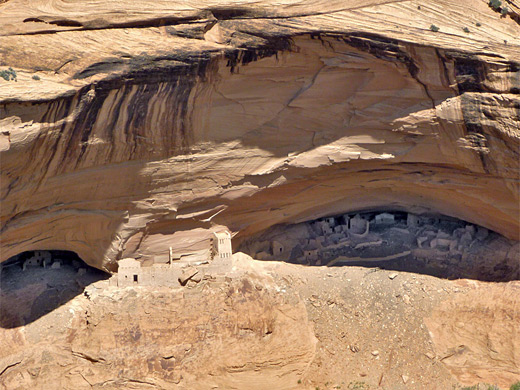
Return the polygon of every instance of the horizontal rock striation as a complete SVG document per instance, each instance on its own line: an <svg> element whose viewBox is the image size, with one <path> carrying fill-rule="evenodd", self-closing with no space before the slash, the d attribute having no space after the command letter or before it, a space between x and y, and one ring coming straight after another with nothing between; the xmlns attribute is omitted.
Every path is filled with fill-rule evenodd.
<svg viewBox="0 0 520 390"><path fill-rule="evenodd" d="M192 258L208 257L211 232L226 227L235 233L235 245L252 235L279 223L297 223L331 215L367 210L396 210L452 216L490 229L516 241L519 237L520 57L520 30L514 10L503 18L484 2L435 2L333 1L231 2L222 0L200 3L138 2L123 13L111 3L57 1L45 7L19 0L0 3L0 70L13 68L17 80L0 79L1 233L1 261L27 250L69 250L99 269L114 270L118 259L133 257L147 263L167 256L170 247ZM430 31L431 24L441 27L439 32Z"/></svg>

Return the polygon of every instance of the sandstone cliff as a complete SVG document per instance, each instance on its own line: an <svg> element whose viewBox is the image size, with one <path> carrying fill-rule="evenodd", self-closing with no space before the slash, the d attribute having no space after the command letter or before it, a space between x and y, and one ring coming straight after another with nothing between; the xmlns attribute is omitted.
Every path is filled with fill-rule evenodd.
<svg viewBox="0 0 520 390"><path fill-rule="evenodd" d="M65 264L59 269L32 267L23 272L15 266L5 267L0 277L0 390L92 389L177 390L209 389L264 390L358 389L433 390L456 389L486 381L506 390L520 378L520 305L519 282L491 283L463 280L453 281L420 274L354 267L305 267L281 262L257 261L236 253L229 262L215 267L216 262L198 267L204 278L200 281L174 287L137 286L124 288L109 286L108 280L99 280L101 272L92 268L81 274L72 264Z"/></svg>
<svg viewBox="0 0 520 390"><path fill-rule="evenodd" d="M28 249L73 250L90 265L114 271L116 259L131 256L145 261L167 255L169 246L187 255L206 255L210 232L224 225L236 233L236 242L277 223L294 223L328 215L360 210L387 209L444 214L481 225L512 239L519 238L520 54L519 8L517 1L507 1L509 14L501 15L483 0L395 1L373 0L313 1L307 0L259 1L144 1L134 2L61 0L49 1L8 0L0 3L0 69L8 80L0 79L1 233L1 261Z"/></svg>
<svg viewBox="0 0 520 390"><path fill-rule="evenodd" d="M25 273L12 269L0 293L3 304L0 308L0 390L40 389L238 389L293 389L313 359L316 343L304 302L297 294L281 294L279 285L263 271L252 273L239 266L242 270L237 273L228 268L225 276L213 275L195 288L155 288L140 287L123 289L109 286L107 281L98 281L88 286L84 294L69 294L86 275L79 276L69 267L53 271L35 268ZM63 304L46 313L41 310L68 293L69 297Z"/></svg>

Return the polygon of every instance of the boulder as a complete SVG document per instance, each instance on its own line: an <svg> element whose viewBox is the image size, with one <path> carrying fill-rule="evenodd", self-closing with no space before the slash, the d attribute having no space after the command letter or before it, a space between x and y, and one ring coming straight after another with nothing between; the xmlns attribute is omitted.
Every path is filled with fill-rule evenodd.
<svg viewBox="0 0 520 390"><path fill-rule="evenodd" d="M189 280L198 281L199 283L201 279L196 277L196 276L199 272L195 267L191 267L191 266L184 269L178 279L179 283L183 286L185 286Z"/></svg>

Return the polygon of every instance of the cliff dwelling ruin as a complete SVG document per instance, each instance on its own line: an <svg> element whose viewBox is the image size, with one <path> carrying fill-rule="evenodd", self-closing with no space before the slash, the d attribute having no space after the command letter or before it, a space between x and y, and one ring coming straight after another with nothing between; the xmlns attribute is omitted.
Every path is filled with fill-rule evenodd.
<svg viewBox="0 0 520 390"><path fill-rule="evenodd" d="M520 263L519 244L485 228L470 223L439 215L419 215L398 211L392 212L362 212L333 216L291 225L278 225L242 243L238 249L257 259L268 260L279 260L299 264L315 266L330 266L355 265L431 274L437 276L448 278L471 278L485 280L503 281L520 279Z"/></svg>
<svg viewBox="0 0 520 390"><path fill-rule="evenodd" d="M212 238L208 242L208 251L211 255L204 261L183 260L183 257L170 248L169 259L166 263L157 262L149 266L142 267L140 261L132 258L126 258L119 261L118 272L111 275L88 265L74 252L59 250L40 250L26 251L12 257L0 264L0 327L8 329L26 325L39 319L82 294L88 295L85 288L94 283L104 281L98 288L144 286L159 287L157 286L174 287L185 284L185 280L199 280L203 273L191 266L202 263L209 264L215 258L221 262L231 259L231 234L225 231L214 233ZM193 272L189 276L184 276L185 272Z"/></svg>
<svg viewBox="0 0 520 390"><path fill-rule="evenodd" d="M228 231L219 231L213 233L208 246L209 258L201 261L182 261L183 256L175 253L174 249L170 247L168 261L164 263L156 261L150 266L142 266L141 261L131 258L126 258L118 261L118 272L109 281L111 286L125 287L141 285L142 286L178 286L179 282L183 284L180 280L183 271L183 267L193 264L207 263L215 259L220 260L230 260L232 253L231 233Z"/></svg>
<svg viewBox="0 0 520 390"><path fill-rule="evenodd" d="M0 389L99 389L384 390L510 389L520 378L520 0L358 0L266 0L158 1L0 0Z"/></svg>
<svg viewBox="0 0 520 390"><path fill-rule="evenodd" d="M78 275L83 275L87 273L87 271L95 269L83 262L76 253L70 251L56 250L35 250L33 251L26 251L10 258L0 265L0 271L4 273L14 270L20 270L23 272L28 272L39 268L57 270L64 268L75 270Z"/></svg>
<svg viewBox="0 0 520 390"><path fill-rule="evenodd" d="M110 275L88 265L74 252L59 250L34 250L21 253L0 264L0 328L13 328L30 323L51 312L83 293L85 287L95 282L108 279ZM21 299L15 299L18 295Z"/></svg>

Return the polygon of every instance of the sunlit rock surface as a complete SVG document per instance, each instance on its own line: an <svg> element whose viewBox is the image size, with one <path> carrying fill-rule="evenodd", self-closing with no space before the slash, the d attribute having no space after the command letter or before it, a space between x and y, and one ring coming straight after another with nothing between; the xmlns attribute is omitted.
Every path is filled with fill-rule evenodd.
<svg viewBox="0 0 520 390"><path fill-rule="evenodd" d="M207 389L211 388L260 390L268 388L293 389L313 359L317 341L303 301L297 294L280 293L280 284L244 256L234 256L233 266L222 266L220 273L214 268L199 285L183 287L112 287L98 269L90 269L79 275L70 263L59 269L33 267L24 271L13 266L3 270L0 313L0 390L43 389Z"/></svg>
<svg viewBox="0 0 520 390"><path fill-rule="evenodd" d="M425 321L433 341L437 355L441 357L442 362L461 383L473 385L483 379L487 382L496 384L502 388L508 388L520 378L520 360L518 352L520 345L520 332L517 325L519 320L519 285L511 282L501 284L483 284L474 289L464 296L459 296L452 300L448 300L439 305ZM475 282L466 282L471 285Z"/></svg>
<svg viewBox="0 0 520 390"><path fill-rule="evenodd" d="M151 1L129 2L8 0L0 3L0 70L14 69L17 80L0 79L1 219L1 261L28 250L70 250L95 267L114 271L116 260L130 256L146 263L167 255L170 247L195 259L207 257L211 232L227 227L235 234L235 244L275 224L301 222L325 216L364 210L396 210L445 214L488 228L516 241L519 235L520 31L517 6L511 2L509 15L502 17L483 1L390 2L382 1Z"/></svg>

